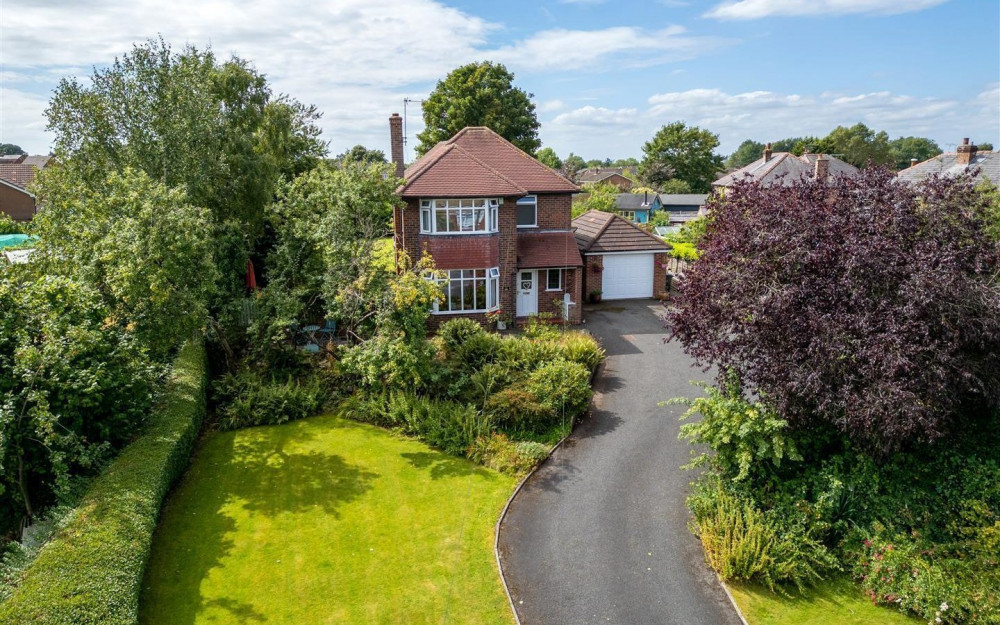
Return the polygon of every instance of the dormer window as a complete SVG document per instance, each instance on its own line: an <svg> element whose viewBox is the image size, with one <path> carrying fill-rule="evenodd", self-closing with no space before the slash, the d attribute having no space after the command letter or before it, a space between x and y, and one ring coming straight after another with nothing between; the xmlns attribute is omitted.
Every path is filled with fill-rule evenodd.
<svg viewBox="0 0 1000 625"><path fill-rule="evenodd" d="M473 199L444 199L420 200L420 231L424 234L464 234L498 232L498 210L499 200L495 198L477 198Z"/></svg>
<svg viewBox="0 0 1000 625"><path fill-rule="evenodd" d="M537 196L533 195L528 195L517 200L517 228L526 228L537 227Z"/></svg>

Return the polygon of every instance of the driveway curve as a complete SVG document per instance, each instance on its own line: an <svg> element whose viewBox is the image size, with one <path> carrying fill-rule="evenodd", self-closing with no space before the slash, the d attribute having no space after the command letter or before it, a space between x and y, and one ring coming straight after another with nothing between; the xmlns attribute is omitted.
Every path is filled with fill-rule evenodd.
<svg viewBox="0 0 1000 625"><path fill-rule="evenodd" d="M500 529L499 544L503 570L522 625L605 623L629 624L740 625L741 621L704 559L699 541L687 529L689 514L684 504L692 474L679 468L690 460L690 445L677 439L683 406L659 407L658 402L674 396L696 396L698 389L688 382L708 378L675 343L664 344L659 304L648 300L605 303L587 310L585 327L601 339L608 355L597 381L592 413L524 486L512 503Z"/></svg>

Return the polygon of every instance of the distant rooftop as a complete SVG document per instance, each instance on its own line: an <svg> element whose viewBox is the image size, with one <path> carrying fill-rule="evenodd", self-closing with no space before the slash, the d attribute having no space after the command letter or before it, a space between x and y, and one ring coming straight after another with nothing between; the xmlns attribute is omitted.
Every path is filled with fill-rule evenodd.
<svg viewBox="0 0 1000 625"><path fill-rule="evenodd" d="M979 151L977 147L968 143L966 138L956 152L944 153L900 171L896 174L899 179L909 183L914 183L933 175L952 176L968 173L978 173L979 178L989 179L994 185L1000 186L1000 152L992 151Z"/></svg>
<svg viewBox="0 0 1000 625"><path fill-rule="evenodd" d="M762 157L750 164L720 178L712 184L716 187L727 187L738 181L749 180L767 185L778 184L789 186L803 178L814 179L820 171L825 173L824 179L828 180L839 175L853 176L859 172L858 168L834 156L822 154L805 154L798 156L789 152L771 153L770 144L767 144Z"/></svg>

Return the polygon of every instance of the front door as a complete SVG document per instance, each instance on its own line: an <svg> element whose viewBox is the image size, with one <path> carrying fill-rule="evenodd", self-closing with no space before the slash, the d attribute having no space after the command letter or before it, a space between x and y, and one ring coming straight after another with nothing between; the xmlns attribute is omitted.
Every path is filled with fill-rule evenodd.
<svg viewBox="0 0 1000 625"><path fill-rule="evenodd" d="M537 271L531 270L522 270L518 272L516 310L516 317L524 317L538 313L537 304Z"/></svg>

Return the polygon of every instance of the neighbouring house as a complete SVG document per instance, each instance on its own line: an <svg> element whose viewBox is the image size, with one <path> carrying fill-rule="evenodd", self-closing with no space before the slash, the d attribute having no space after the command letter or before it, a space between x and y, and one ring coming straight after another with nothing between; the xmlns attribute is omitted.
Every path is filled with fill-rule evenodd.
<svg viewBox="0 0 1000 625"><path fill-rule="evenodd" d="M38 172L50 162L50 156L8 155L0 157L0 212L5 214L17 221L30 221L37 212L36 197L29 189L29 186L34 180Z"/></svg>
<svg viewBox="0 0 1000 625"><path fill-rule="evenodd" d="M669 262L670 245L643 230L616 214L592 210L572 220L576 241L583 256L585 265L583 291L589 295L600 290L602 299L609 300L643 298L651 298L666 290L666 268Z"/></svg>
<svg viewBox="0 0 1000 625"><path fill-rule="evenodd" d="M616 195L615 202L615 209L619 215L634 223L647 223L651 217L653 213L661 207L660 199L656 193L621 193Z"/></svg>
<svg viewBox="0 0 1000 625"><path fill-rule="evenodd" d="M914 183L934 174L949 176L977 172L980 179L989 179L993 185L1000 186L1000 152L992 151L979 151L976 145L970 144L969 139L965 137L955 152L944 153L919 163L911 160L911 166L897 173L898 178L909 183Z"/></svg>
<svg viewBox="0 0 1000 625"><path fill-rule="evenodd" d="M630 178L625 168L617 167L612 167L608 168L589 168L578 171L575 177L575 180L580 186L599 183L616 185L623 193L629 191L635 184L634 180Z"/></svg>
<svg viewBox="0 0 1000 625"><path fill-rule="evenodd" d="M727 174L713 182L713 188L724 189L739 181L749 179L760 184L769 185L777 184L792 185L804 178L827 180L840 175L852 176L858 173L858 168L834 156L823 154L805 154L798 156L789 152L772 153L771 144L767 143L761 158L748 165Z"/></svg>
<svg viewBox="0 0 1000 625"><path fill-rule="evenodd" d="M703 213L703 208L708 198L708 194L658 194L660 208L669 212L669 223L673 226L679 226L696 218Z"/></svg>
<svg viewBox="0 0 1000 625"><path fill-rule="evenodd" d="M537 313L554 313L578 324L581 319L583 264L571 227L571 195L579 190L577 186L485 127L467 127L448 140L439 143L403 171L402 120L396 113L390 119L391 153L397 175L405 180L396 190L406 204L394 211L394 243L398 254L415 260L428 252L439 269L447 274L444 284L445 297L433 307L432 326L455 317L469 317L484 323L487 313L498 310L507 317L522 319Z"/></svg>

